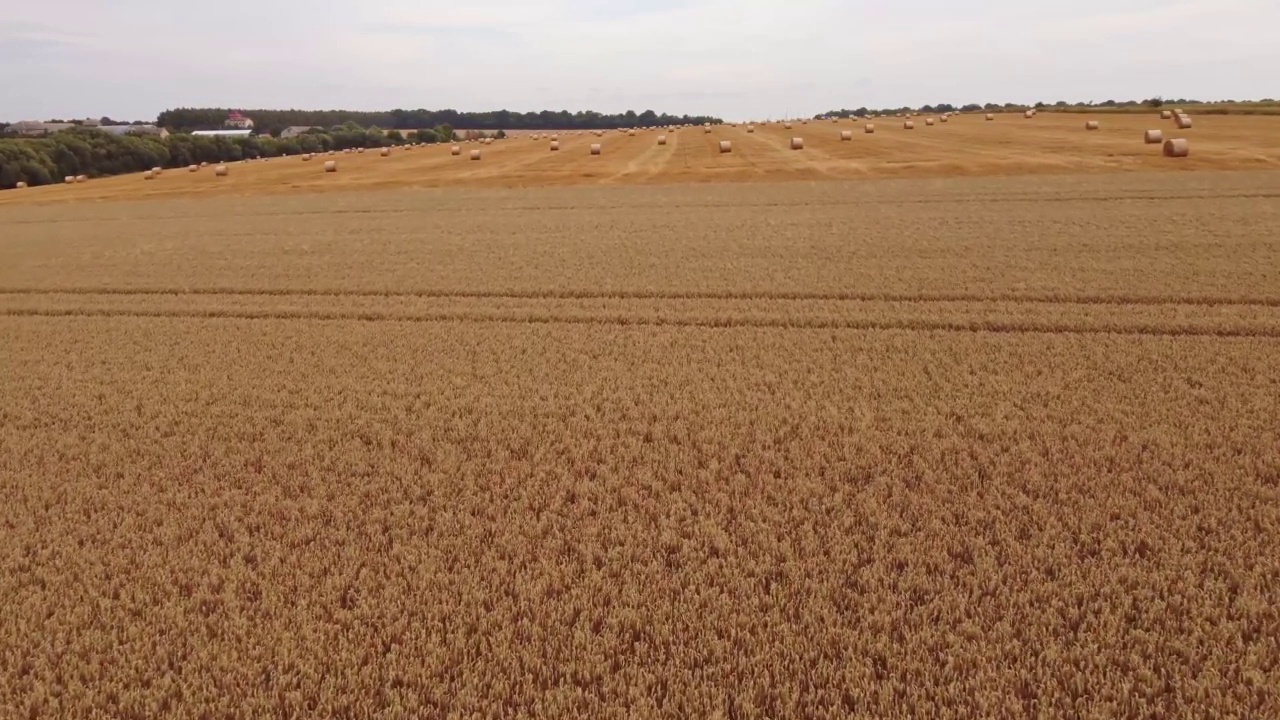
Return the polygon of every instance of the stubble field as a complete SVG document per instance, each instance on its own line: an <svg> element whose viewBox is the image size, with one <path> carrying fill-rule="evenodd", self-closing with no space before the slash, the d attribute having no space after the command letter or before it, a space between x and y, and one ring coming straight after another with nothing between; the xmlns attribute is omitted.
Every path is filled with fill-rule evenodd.
<svg viewBox="0 0 1280 720"><path fill-rule="evenodd" d="M1280 180L1276 172L1161 173L731 184L309 193L18 205L0 210L0 702L17 717L756 718L1274 717L1280 714Z"/></svg>
<svg viewBox="0 0 1280 720"><path fill-rule="evenodd" d="M449 144L395 150L385 159L377 153L320 155L305 163L299 156L230 165L228 177L215 178L210 167L195 173L169 169L157 180L145 182L139 174L92 180L83 185L49 186L0 194L0 205L132 199L292 194L414 187L479 188L524 188L599 185L611 186L954 177L1214 170L1280 170L1280 116L1195 116L1192 129L1182 130L1155 115L1097 115L1043 113L1028 121L1020 115L1000 114L990 123L981 114L961 115L928 128L919 116L914 130L903 130L901 118L876 118L874 135L864 133L865 122L851 120L795 122L790 130L777 123L756 126L750 134L745 125L671 130L639 130L634 137L611 130L599 138L589 134L557 133L560 150L551 152L547 133L519 133L488 146L461 142L462 156L451 156ZM1160 145L1144 145L1143 132L1160 128L1167 137L1184 137L1191 142L1191 156L1183 159L1162 158ZM790 137L803 137L806 147L798 152L788 149ZM722 155L717 148L721 139L732 142L732 152ZM1101 130L1085 132L1085 120L1100 120ZM326 160L338 162L337 173L322 172ZM593 143L602 145L601 156L588 154ZM482 151L482 160L469 161L470 150ZM841 130L853 133L851 141L840 140ZM661 134L667 135L667 145L656 144Z"/></svg>

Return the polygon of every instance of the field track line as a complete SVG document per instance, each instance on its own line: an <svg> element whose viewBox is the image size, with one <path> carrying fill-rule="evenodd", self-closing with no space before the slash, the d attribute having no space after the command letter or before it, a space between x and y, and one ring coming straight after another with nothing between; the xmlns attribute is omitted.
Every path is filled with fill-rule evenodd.
<svg viewBox="0 0 1280 720"><path fill-rule="evenodd" d="M0 296L75 295L80 296L171 296L355 297L364 298L465 298L476 299L585 300L608 299L635 300L741 300L887 302L917 303L974 302L1076 305L1158 306L1163 305L1280 307L1280 296L1236 297L1204 295L1121 295L1054 293L911 293L864 291L805 292L801 291L706 291L618 290L614 291L534 289L482 290L406 290L226 288L99 287L33 288L0 288Z"/></svg>
<svg viewBox="0 0 1280 720"><path fill-rule="evenodd" d="M1090 326L1058 323L969 320L940 321L922 320L856 320L717 318L659 318L619 315L580 316L531 315L511 316L477 313L422 313L397 315L365 311L339 312L197 310L167 311L88 309L14 309L0 311L2 317L75 318L202 319L437 323L481 323L546 325L551 324L650 327L677 327L714 329L757 328L791 330L888 330L926 332L932 331L1007 334L1112 335L1171 337L1280 339L1280 328L1210 328L1174 325L1113 323Z"/></svg>
<svg viewBox="0 0 1280 720"><path fill-rule="evenodd" d="M836 200L807 199L790 202L773 201L753 202L685 202L638 204L602 204L490 205L485 207L485 214L537 211L599 212L603 210L648 209L660 206L664 209L767 208L886 206L1058 203L1087 202L1151 202L1252 199L1280 199L1280 192L1208 194L1207 193L1156 195L1076 195L931 198L844 198ZM247 212L244 216L253 218L320 216L364 215L386 216L407 214L463 212L463 209L410 207L406 208L309 210L259 213ZM6 219L6 225L28 225L85 223L183 221L225 219L226 214L192 214L177 216L72 218ZM899 182L903 178L887 178L876 182ZM744 183L745 188L756 184Z"/></svg>

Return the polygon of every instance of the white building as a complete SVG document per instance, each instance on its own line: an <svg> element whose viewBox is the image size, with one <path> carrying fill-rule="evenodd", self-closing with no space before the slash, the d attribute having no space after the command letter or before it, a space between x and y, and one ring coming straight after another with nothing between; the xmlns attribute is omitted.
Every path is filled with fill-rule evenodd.
<svg viewBox="0 0 1280 720"><path fill-rule="evenodd" d="M225 130L200 130L191 132L191 135L196 136L233 137L234 138L247 138L251 136L253 132L251 129L227 129Z"/></svg>
<svg viewBox="0 0 1280 720"><path fill-rule="evenodd" d="M231 111L228 117L224 122L224 126L228 128L241 129L251 129L255 126L252 120L236 111Z"/></svg>

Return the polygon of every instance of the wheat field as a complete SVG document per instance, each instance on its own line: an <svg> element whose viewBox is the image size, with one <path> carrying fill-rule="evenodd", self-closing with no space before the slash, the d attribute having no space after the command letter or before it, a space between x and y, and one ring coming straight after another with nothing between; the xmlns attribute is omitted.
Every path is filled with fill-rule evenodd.
<svg viewBox="0 0 1280 720"><path fill-rule="evenodd" d="M451 176L463 189L389 188L381 167L423 171L450 163L423 150L343 164L334 187L312 166L288 194L269 183L303 172L285 161L237 166L225 187L177 173L144 187L128 177L31 194L0 209L0 703L12 717L229 718L1259 718L1280 716L1280 214L1280 172L1105 172L1161 159L1040 153L1024 176L831 179L839 132L809 122L803 163L777 149L781 128L735 136L730 170L704 152L718 136L685 130L660 164L651 138L607 139L606 165L573 187L587 152L546 157L520 138ZM525 179L553 187L493 188Z"/></svg>
<svg viewBox="0 0 1280 720"><path fill-rule="evenodd" d="M532 188L550 186L722 183L990 176L1086 174L1167 171L1280 169L1280 116L1195 116L1192 129L1180 130L1157 115L1042 113L1029 121L1020 115L1000 114L990 123L981 114L959 115L928 128L916 117L916 130L903 130L901 118L875 118L876 133L867 135L860 120L794 122L791 131L778 122L758 126L749 134L745 125L715 127L709 135L699 127L672 130L639 130L634 137L611 130L602 136L558 132L560 150L552 152L544 131L535 142L524 132L490 145L460 143L463 150L481 149L481 161L450 155L450 144L397 149L384 159L378 153L319 155L307 163L298 156L231 164L228 177L215 178L211 167L194 174L175 169L150 182L138 174L99 179L80 185L43 187L0 193L0 204L56 203L107 200L306 193L414 187L478 188ZM1162 157L1160 145L1143 145L1143 131L1162 128L1166 137L1186 137L1191 143L1191 156L1175 160ZM804 137L804 151L789 150L790 137ZM1084 123L1092 118L1101 121L1100 131L1085 132ZM734 151L722 155L717 148L721 140L731 140ZM337 161L337 173L323 173L325 160ZM602 144L602 155L590 156L589 146ZM841 130L853 131L853 141L840 141ZM667 134L669 143L659 147L657 136Z"/></svg>

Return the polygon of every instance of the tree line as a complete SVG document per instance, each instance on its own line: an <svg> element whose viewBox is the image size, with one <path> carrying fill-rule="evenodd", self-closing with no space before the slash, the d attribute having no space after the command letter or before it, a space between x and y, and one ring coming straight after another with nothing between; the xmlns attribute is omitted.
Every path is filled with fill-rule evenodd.
<svg viewBox="0 0 1280 720"><path fill-rule="evenodd" d="M1167 99L1158 96L1149 99L1119 101L1110 99L1100 102L1071 103L1061 100L1051 103L1040 101L1029 105L1021 103L972 103L957 107L949 103L943 103L918 107L907 107L873 109L865 107L834 110L813 117L818 118L841 116L895 115L900 113L913 112L927 113L1024 111L1030 109L1076 109L1101 108L1105 109L1122 108L1159 108L1166 104L1175 105L1231 105L1237 102L1233 100L1210 103L1185 98ZM1257 101L1241 101L1252 104L1265 105L1275 103L1270 97Z"/></svg>
<svg viewBox="0 0 1280 720"><path fill-rule="evenodd" d="M147 135L112 135L89 128L71 129L40 138L0 138L0 189L12 189L21 181L33 187L62 181L67 176L86 175L92 178L144 171L154 167L176 168L206 162L211 164L363 147L374 148L403 144L407 142L433 143L451 140L453 127L441 125L431 129L423 128L407 134L394 130L385 132L377 127L364 128L350 122L323 130L314 130L286 139L260 135L247 137L199 136L178 132L163 138Z"/></svg>
<svg viewBox="0 0 1280 720"><path fill-rule="evenodd" d="M370 112L338 110L239 110L253 121L257 132L278 137L285 128L293 126L330 127L347 123L407 131L446 125L461 129L492 130L589 130L684 124L719 123L715 117L660 114L650 110L608 114L591 111L570 112L566 111L516 112L505 110L486 112L461 112L454 110L397 109L388 111ZM157 118L156 125L180 132L221 128L231 109L219 108L178 108L163 111Z"/></svg>

